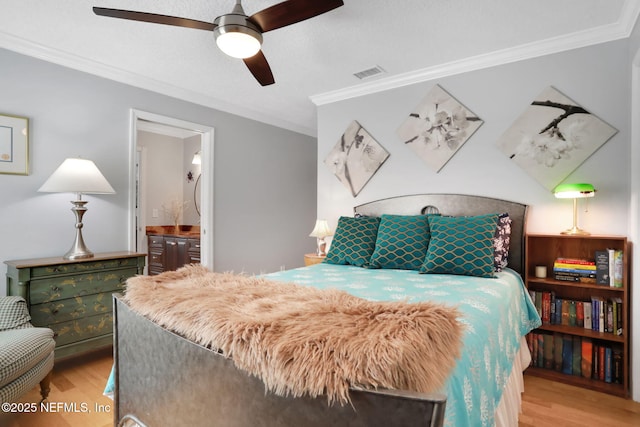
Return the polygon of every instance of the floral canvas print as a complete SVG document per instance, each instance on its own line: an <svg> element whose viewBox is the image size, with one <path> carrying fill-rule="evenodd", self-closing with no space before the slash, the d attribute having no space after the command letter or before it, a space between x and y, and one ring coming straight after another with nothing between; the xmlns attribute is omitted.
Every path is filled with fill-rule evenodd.
<svg viewBox="0 0 640 427"><path fill-rule="evenodd" d="M496 143L500 150L546 188L552 190L616 133L615 129L552 87L548 87L540 93L525 111L500 138Z"/></svg>
<svg viewBox="0 0 640 427"><path fill-rule="evenodd" d="M405 145L411 148L425 163L438 172L484 122L439 86L437 84L410 114L397 131L398 135Z"/></svg>
<svg viewBox="0 0 640 427"><path fill-rule="evenodd" d="M336 176L350 191L355 198L389 156L389 154L357 121L352 121L340 139L325 159L324 162Z"/></svg>

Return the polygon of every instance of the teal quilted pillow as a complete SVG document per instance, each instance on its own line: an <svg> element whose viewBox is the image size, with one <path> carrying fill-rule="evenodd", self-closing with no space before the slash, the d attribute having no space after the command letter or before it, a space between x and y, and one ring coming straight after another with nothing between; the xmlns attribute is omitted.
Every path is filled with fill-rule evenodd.
<svg viewBox="0 0 640 427"><path fill-rule="evenodd" d="M430 237L428 215L386 215L382 215L374 252L371 258L370 266L374 268L418 270L425 259Z"/></svg>
<svg viewBox="0 0 640 427"><path fill-rule="evenodd" d="M374 251L380 218L374 217L365 217L355 218L343 216L339 218L338 224L328 253L324 262L332 264L345 265L351 265L363 267L368 264Z"/></svg>
<svg viewBox="0 0 640 427"><path fill-rule="evenodd" d="M420 269L420 273L431 273L465 275L484 277L494 277L494 249L493 240L496 230L498 215L494 214L466 217L430 217L429 222L431 237L426 257Z"/></svg>

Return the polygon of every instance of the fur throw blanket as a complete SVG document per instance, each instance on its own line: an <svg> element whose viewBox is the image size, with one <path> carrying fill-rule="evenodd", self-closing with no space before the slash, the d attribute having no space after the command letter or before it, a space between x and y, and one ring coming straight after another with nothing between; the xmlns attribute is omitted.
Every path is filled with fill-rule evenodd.
<svg viewBox="0 0 640 427"><path fill-rule="evenodd" d="M371 302L338 290L325 290L249 276L211 272L202 266L193 265L155 276L139 276L128 279L125 300L134 310L160 325L204 346L219 350L239 368L261 379L268 390L280 395L317 397L326 393L329 402L349 403L348 387L399 389L421 392L436 392L442 387L459 356L463 329L457 318L461 315L457 309L433 303Z"/></svg>

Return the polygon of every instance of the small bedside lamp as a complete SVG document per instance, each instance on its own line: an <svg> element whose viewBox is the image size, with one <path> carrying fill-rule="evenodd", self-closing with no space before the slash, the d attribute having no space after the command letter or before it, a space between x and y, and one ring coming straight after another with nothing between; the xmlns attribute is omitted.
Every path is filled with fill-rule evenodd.
<svg viewBox="0 0 640 427"><path fill-rule="evenodd" d="M580 183L577 184L562 184L557 186L554 190L554 194L556 198L573 198L573 227L560 233L562 234L575 235L589 235L590 233L577 227L577 198L587 198L594 197L596 191L592 184Z"/></svg>
<svg viewBox="0 0 640 427"><path fill-rule="evenodd" d="M317 238L317 256L326 256L326 251L325 253L326 246L325 237L330 236L331 232L326 220L317 220L314 228L309 236Z"/></svg>
<svg viewBox="0 0 640 427"><path fill-rule="evenodd" d="M86 247L81 233L83 225L82 218L87 209L84 205L88 202L82 200L82 194L113 194L115 191L96 166L93 161L85 159L75 158L69 158L64 161L53 173L44 184L40 187L39 192L77 193L77 200L70 202L74 205L71 210L76 214L76 236L72 247L62 258L71 260L89 258L93 257L93 253Z"/></svg>

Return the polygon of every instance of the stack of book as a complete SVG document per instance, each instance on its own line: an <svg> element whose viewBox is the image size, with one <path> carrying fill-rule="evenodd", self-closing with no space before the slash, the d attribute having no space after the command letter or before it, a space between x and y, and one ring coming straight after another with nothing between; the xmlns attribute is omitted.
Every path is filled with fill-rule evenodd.
<svg viewBox="0 0 640 427"><path fill-rule="evenodd" d="M586 283L596 283L596 265L595 261L591 260L571 258L557 258L554 263L553 269L554 279L564 281L572 281Z"/></svg>
<svg viewBox="0 0 640 427"><path fill-rule="evenodd" d="M554 370L565 374L603 381L609 383L621 384L623 380L623 351L621 345L598 342L589 338L557 333L534 333L527 334L527 343L532 356L531 366Z"/></svg>

